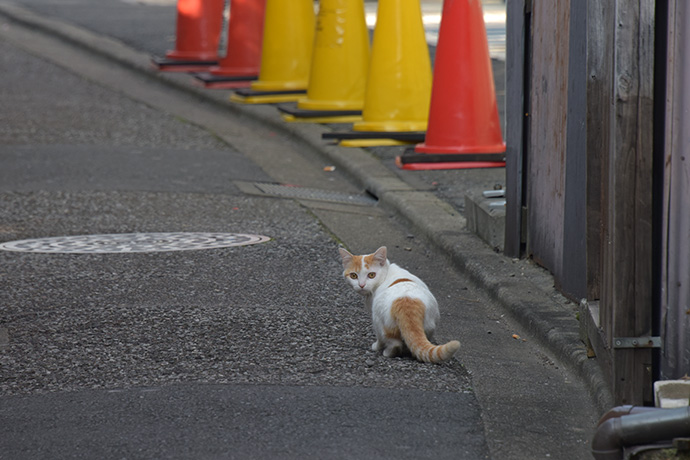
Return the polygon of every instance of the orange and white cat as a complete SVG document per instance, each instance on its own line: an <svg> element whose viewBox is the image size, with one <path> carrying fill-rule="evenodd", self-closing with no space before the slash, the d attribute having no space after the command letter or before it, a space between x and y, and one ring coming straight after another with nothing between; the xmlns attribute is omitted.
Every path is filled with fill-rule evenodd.
<svg viewBox="0 0 690 460"><path fill-rule="evenodd" d="M383 351L383 356L392 357L400 355L406 347L418 360L425 362L440 362L450 359L459 348L461 344L455 340L439 346L433 345L430 341L440 316L437 301L424 282L401 267L388 261L386 247L381 247L375 253L367 255L353 255L344 249L339 248L344 268L343 276L356 292L365 297L365 305L372 310L373 328L377 339L372 346L373 351Z"/></svg>

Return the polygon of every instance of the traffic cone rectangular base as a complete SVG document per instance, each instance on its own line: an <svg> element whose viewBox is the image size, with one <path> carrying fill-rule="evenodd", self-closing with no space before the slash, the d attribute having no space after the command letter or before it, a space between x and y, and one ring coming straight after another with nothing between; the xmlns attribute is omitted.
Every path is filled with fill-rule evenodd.
<svg viewBox="0 0 690 460"><path fill-rule="evenodd" d="M415 153L414 149L409 149L396 158L396 164L399 168L407 170L426 170L459 169L486 168L505 167L505 153L459 154L431 154Z"/></svg>
<svg viewBox="0 0 690 460"><path fill-rule="evenodd" d="M219 61L199 61L164 58L153 56L151 59L153 65L160 71L177 72L202 72L208 70L209 68L217 65Z"/></svg>
<svg viewBox="0 0 690 460"><path fill-rule="evenodd" d="M322 124L337 123L351 123L356 121L361 120L361 115L333 117L297 117L293 115L287 114L282 114L283 121L294 123L318 123Z"/></svg>
<svg viewBox="0 0 690 460"><path fill-rule="evenodd" d="M205 73L198 73L193 76L206 88L213 89L228 89L245 88L250 86L252 81L258 80L258 75L248 76L217 75L207 72Z"/></svg>
<svg viewBox="0 0 690 460"><path fill-rule="evenodd" d="M333 123L351 123L362 119L362 110L312 110L302 109L292 106L283 105L277 108L282 114L283 120L289 122Z"/></svg>
<svg viewBox="0 0 690 460"><path fill-rule="evenodd" d="M306 90L287 90L265 91L261 91L249 89L240 89L231 95L230 100L234 102L248 104L267 104L296 101L306 96Z"/></svg>
<svg viewBox="0 0 690 460"><path fill-rule="evenodd" d="M358 148L367 147L390 146L398 146L411 145L416 143L416 141L406 141L402 140L379 138L374 139L359 139L343 140L338 143L339 146L346 147L360 147Z"/></svg>
<svg viewBox="0 0 690 460"><path fill-rule="evenodd" d="M385 139L389 139L408 142L423 142L425 138L425 131L396 131L384 132L363 131L359 132L340 132L322 133L322 139L351 140L364 140Z"/></svg>

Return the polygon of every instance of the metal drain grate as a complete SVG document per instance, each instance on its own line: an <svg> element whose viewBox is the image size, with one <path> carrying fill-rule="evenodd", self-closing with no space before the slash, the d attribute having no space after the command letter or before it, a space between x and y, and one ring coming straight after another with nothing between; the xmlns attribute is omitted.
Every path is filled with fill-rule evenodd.
<svg viewBox="0 0 690 460"><path fill-rule="evenodd" d="M331 202L362 205L374 205L378 202L373 196L362 194L351 194L304 187L290 186L268 183L253 183L254 186L267 195L290 198Z"/></svg>
<svg viewBox="0 0 690 460"><path fill-rule="evenodd" d="M270 240L269 237L258 235L219 233L180 233L136 233L71 236L31 239L8 242L0 244L0 250L20 252L43 253L75 253L79 254L102 253L136 253L178 251L213 249L262 243Z"/></svg>

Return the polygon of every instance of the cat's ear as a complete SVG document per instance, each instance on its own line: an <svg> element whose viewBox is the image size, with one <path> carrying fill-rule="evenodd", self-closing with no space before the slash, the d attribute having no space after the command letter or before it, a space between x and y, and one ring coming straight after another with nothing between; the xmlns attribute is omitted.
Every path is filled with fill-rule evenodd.
<svg viewBox="0 0 690 460"><path fill-rule="evenodd" d="M373 259L381 266L385 266L387 259L387 249L385 246L381 246L373 255Z"/></svg>
<svg viewBox="0 0 690 460"><path fill-rule="evenodd" d="M339 248L339 250L342 260L344 268L347 268L348 266L351 262L354 256L346 250L342 248Z"/></svg>

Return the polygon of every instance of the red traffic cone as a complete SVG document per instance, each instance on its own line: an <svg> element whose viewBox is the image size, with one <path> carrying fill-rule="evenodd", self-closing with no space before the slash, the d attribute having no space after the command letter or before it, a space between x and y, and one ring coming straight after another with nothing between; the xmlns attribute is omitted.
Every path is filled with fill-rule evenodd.
<svg viewBox="0 0 690 460"><path fill-rule="evenodd" d="M408 151L396 160L400 168L413 170L505 167L505 145L502 138L487 38L481 3L476 0L445 0L437 44L429 118L425 142L416 146L413 153Z"/></svg>
<svg viewBox="0 0 690 460"><path fill-rule="evenodd" d="M228 34L227 55L219 61L218 65L211 67L207 73L196 74L196 78L202 81L207 88L229 88L246 87L250 85L252 80L258 79L260 67L266 0L231 0L230 16L228 26Z"/></svg>
<svg viewBox="0 0 690 460"><path fill-rule="evenodd" d="M223 20L224 0L178 0L177 7L176 46L174 50L167 52L165 58L153 58L153 62L160 70L189 72L190 71L202 71L218 63L218 47Z"/></svg>

